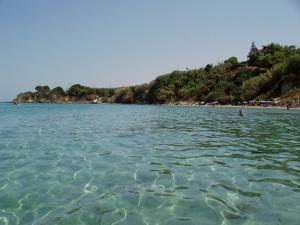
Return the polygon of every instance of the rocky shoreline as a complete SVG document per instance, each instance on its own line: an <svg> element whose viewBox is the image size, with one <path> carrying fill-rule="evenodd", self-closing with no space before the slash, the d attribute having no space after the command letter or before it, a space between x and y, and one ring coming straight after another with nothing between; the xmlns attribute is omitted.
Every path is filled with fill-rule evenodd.
<svg viewBox="0 0 300 225"><path fill-rule="evenodd" d="M152 105L175 106L192 106L223 107L239 107L264 108L268 107L275 108L300 108L300 99L298 98L289 99L281 98L275 98L271 100L257 100L238 102L236 104L224 103L216 101L210 102L200 101L170 101L163 103L136 102L127 102L119 101L115 98L105 98L104 96L100 96L96 94L87 94L81 97L69 95L58 91L54 92L47 88L47 92L38 90L37 92L26 92L18 94L12 102L16 104L25 103L53 104L101 104L106 103L110 104L114 103L129 104L148 104Z"/></svg>
<svg viewBox="0 0 300 225"><path fill-rule="evenodd" d="M26 93L21 93L11 102L18 103L45 103L52 104L50 103L61 104L98 104L103 103L103 99L101 97L95 96L90 96L87 98L77 98L69 96L56 95L52 95L45 97L41 97L33 95L32 92L24 92Z"/></svg>
<svg viewBox="0 0 300 225"><path fill-rule="evenodd" d="M140 105L157 105L163 106L186 107L205 107L228 108L254 108L261 109L265 108L274 109L287 109L287 105L291 109L300 109L300 102L298 101L293 102L289 103L285 101L275 101L255 102L255 105L253 102L249 103L239 104L234 105L232 104L220 104L217 102L206 103L200 102L172 102L160 104L137 104ZM77 100L68 98L52 101L47 100L47 99L36 101L29 100L25 101L21 101L17 98L10 103L19 104L74 104L121 104L119 103L103 102L102 99L87 100L81 99L83 100ZM129 105L138 105L136 104L126 104Z"/></svg>

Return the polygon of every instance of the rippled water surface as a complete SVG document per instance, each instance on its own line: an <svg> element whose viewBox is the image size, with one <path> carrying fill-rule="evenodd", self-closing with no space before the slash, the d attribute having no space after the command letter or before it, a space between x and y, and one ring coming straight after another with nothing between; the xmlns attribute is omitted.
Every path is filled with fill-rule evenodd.
<svg viewBox="0 0 300 225"><path fill-rule="evenodd" d="M275 225L279 224L300 225L300 111L293 110L247 109L245 118L239 118L237 108L168 107L158 106L93 105L19 105L0 104L0 224L38 225L47 224L74 225L78 224L125 225L232 225L236 224L251 225Z"/></svg>

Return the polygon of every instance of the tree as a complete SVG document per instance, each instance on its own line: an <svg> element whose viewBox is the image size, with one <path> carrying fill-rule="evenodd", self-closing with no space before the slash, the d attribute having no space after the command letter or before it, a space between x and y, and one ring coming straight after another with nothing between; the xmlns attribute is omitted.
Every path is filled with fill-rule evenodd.
<svg viewBox="0 0 300 225"><path fill-rule="evenodd" d="M40 86L36 86L35 89L37 92L41 92L43 89L43 87L39 85Z"/></svg>
<svg viewBox="0 0 300 225"><path fill-rule="evenodd" d="M96 91L95 88L92 88L80 85L81 84L74 84L76 85L72 85L67 92L68 94L69 95L74 97L78 97L80 98L85 97L89 94L93 94L97 92Z"/></svg>
<svg viewBox="0 0 300 225"><path fill-rule="evenodd" d="M43 98L48 98L50 93L50 89L49 86L45 85L46 86L36 86L35 89L37 91L36 94L37 97L42 99Z"/></svg>
<svg viewBox="0 0 300 225"><path fill-rule="evenodd" d="M248 54L248 64L251 65L256 65L258 59L260 54L259 55L259 51L254 42L255 41L252 41L250 51Z"/></svg>
<svg viewBox="0 0 300 225"><path fill-rule="evenodd" d="M63 88L61 87L56 87L52 89L51 92L52 94L64 96L66 94Z"/></svg>
<svg viewBox="0 0 300 225"><path fill-rule="evenodd" d="M213 65L211 64L207 64L205 68L203 69L207 72L211 71L211 70L213 67Z"/></svg>
<svg viewBox="0 0 300 225"><path fill-rule="evenodd" d="M300 80L300 54L297 54L295 55L288 60L287 69L287 73L293 73L298 75L298 76Z"/></svg>
<svg viewBox="0 0 300 225"><path fill-rule="evenodd" d="M235 66L239 64L237 57L233 57L235 56L231 57L228 59L224 61L224 63L229 64L232 66Z"/></svg>
<svg viewBox="0 0 300 225"><path fill-rule="evenodd" d="M41 85L37 86L36 85L35 89L37 92L44 93L50 92L50 90L49 86L45 85L47 86L39 86Z"/></svg>

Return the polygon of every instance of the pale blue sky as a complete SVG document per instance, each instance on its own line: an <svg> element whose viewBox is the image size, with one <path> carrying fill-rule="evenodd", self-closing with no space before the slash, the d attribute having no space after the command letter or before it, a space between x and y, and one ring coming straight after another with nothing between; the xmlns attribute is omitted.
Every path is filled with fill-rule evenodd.
<svg viewBox="0 0 300 225"><path fill-rule="evenodd" d="M0 0L0 100L11 100L17 93L25 91L32 91L36 85L47 84L51 87L60 86L66 88L75 83L96 87L110 87L139 84L152 80L158 75L170 72L174 70L183 70L187 67L194 68L204 66L208 63L217 63L231 56L236 56L241 60L245 60L252 40L256 42L258 46L272 42L300 46L300 8L297 0L209 0L205 1L197 0L69 0Z"/></svg>

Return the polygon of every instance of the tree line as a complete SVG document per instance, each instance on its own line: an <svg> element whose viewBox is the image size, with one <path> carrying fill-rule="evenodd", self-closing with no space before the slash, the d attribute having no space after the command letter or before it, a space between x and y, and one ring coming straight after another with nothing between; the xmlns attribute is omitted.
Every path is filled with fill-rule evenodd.
<svg viewBox="0 0 300 225"><path fill-rule="evenodd" d="M96 98L101 98L102 102L112 103L139 104L160 104L183 101L188 102L218 102L221 104L236 104L240 102L252 100L271 100L277 97L291 96L300 95L300 49L294 46L284 46L279 44L273 43L257 48L253 41L250 50L248 54L247 61L239 62L237 58L233 56L216 65L210 64L200 68L183 71L174 71L168 74L158 76L155 80L145 84L126 87L114 88L94 88L88 87L78 84L73 85L65 91L62 87L56 87L51 89L47 86L37 86L34 92L29 92L19 95L24 102L28 99L33 99L34 102L40 102L42 98L46 102L59 102L68 99L72 101L90 101Z"/></svg>

